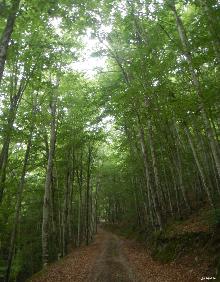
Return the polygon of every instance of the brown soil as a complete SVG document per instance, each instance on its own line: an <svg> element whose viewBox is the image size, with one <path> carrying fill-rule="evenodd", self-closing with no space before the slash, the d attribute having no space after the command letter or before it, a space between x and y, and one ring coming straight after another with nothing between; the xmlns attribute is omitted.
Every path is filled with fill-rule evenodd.
<svg viewBox="0 0 220 282"><path fill-rule="evenodd" d="M87 282L156 282L189 282L200 281L202 277L201 268L191 268L175 263L164 264L154 261L144 248L134 241L123 239L109 232L100 230L93 243L89 246L82 247L75 250L63 259L62 260L47 267L47 269L31 278L29 281L34 282L60 282L71 281L78 282L82 281Z"/></svg>
<svg viewBox="0 0 220 282"><path fill-rule="evenodd" d="M105 237L103 243L102 248L102 252L93 266L93 269L88 278L87 282L102 282L106 281L113 282L117 281L124 282L141 281L137 277L135 273L130 266L126 256L124 253L123 244L123 240L120 240L117 236L110 233L104 232Z"/></svg>

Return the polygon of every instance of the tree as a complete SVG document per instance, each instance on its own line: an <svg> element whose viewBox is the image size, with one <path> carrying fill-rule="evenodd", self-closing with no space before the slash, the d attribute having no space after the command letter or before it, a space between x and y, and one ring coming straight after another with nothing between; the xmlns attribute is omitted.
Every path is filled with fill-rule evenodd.
<svg viewBox="0 0 220 282"><path fill-rule="evenodd" d="M8 16L5 28L1 36L0 43L0 86L3 75L5 64L9 44L14 27L17 13L19 8L20 0L13 0L12 2L12 6Z"/></svg>

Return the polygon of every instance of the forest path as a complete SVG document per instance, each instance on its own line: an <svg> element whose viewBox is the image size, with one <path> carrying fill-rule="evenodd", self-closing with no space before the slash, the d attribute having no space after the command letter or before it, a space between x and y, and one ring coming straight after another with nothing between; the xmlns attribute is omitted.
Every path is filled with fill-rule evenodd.
<svg viewBox="0 0 220 282"><path fill-rule="evenodd" d="M99 231L94 241L91 245L82 247L75 250L63 259L53 264L49 265L47 269L37 274L28 281L35 282L64 282L68 281L81 282L155 282L191 282L200 281L202 276L194 269L174 263L164 264L153 260L144 248L139 244L137 242L121 238L107 231L99 230Z"/></svg>
<svg viewBox="0 0 220 282"><path fill-rule="evenodd" d="M106 281L112 282L116 281L125 282L140 281L132 270L125 255L123 251L122 244L123 246L123 240L121 240L115 235L104 231L105 238L102 245L102 252L96 261L91 272L87 281L90 282L102 282Z"/></svg>

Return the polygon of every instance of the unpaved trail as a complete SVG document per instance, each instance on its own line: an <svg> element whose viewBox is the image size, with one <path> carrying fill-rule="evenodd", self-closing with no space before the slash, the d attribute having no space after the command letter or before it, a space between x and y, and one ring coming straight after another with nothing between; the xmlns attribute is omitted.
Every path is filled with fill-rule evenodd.
<svg viewBox="0 0 220 282"><path fill-rule="evenodd" d="M122 245L122 241L117 236L110 233L105 233L105 239L102 248L102 252L93 267L93 269L88 279L88 282L100 282L107 281L112 282L116 281L125 282L140 281L135 273L131 268L126 257L123 252Z"/></svg>
<svg viewBox="0 0 220 282"><path fill-rule="evenodd" d="M68 281L81 282L150 282L193 282L200 281L202 276L201 268L189 267L183 265L179 265L175 263L164 264L154 261L142 246L134 241L123 239L109 232L100 230L94 241L90 246L86 246L76 249L63 259L47 267L47 269L28 280L32 282L64 282Z"/></svg>

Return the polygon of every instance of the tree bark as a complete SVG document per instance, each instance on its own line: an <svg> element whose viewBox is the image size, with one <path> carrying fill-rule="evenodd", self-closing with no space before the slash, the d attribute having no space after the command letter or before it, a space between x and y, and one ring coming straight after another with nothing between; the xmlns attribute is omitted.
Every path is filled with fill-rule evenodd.
<svg viewBox="0 0 220 282"><path fill-rule="evenodd" d="M71 238L71 217L70 213L72 209L71 210L72 202L73 174L73 168L72 164L73 152L71 151L69 158L67 172L66 182L66 186L64 198L63 218L63 257L67 252L67 245L69 242Z"/></svg>
<svg viewBox="0 0 220 282"><path fill-rule="evenodd" d="M181 191L185 205L188 211L191 211L191 209L187 195L186 190L183 179L183 167L181 155L180 148L181 144L180 141L181 139L179 135L178 129L176 125L175 121L173 121L174 129L174 137L176 140L176 147L175 145L176 153L176 162L178 174L179 180L180 191Z"/></svg>
<svg viewBox="0 0 220 282"><path fill-rule="evenodd" d="M197 154L195 147L193 142L188 128L186 127L188 126L184 126L185 132L187 136L192 152L199 172L200 178L201 176L202 183L207 194L209 202L211 206L214 206L213 198L212 198L210 189L209 188L206 182L204 173Z"/></svg>
<svg viewBox="0 0 220 282"><path fill-rule="evenodd" d="M83 151L81 151L80 160L80 170L77 170L76 172L78 183L79 191L78 208L78 212L77 229L77 246L79 247L81 245L82 225L82 198L83 180L83 167L82 169L83 163L82 164L83 158Z"/></svg>
<svg viewBox="0 0 220 282"><path fill-rule="evenodd" d="M4 129L3 145L2 148L0 155L0 203L2 202L3 198L6 176L6 172L8 160L9 145L10 145L11 138L13 127L19 105L22 97L27 85L28 81L25 82L23 78L16 93L17 94L11 95L9 112L8 114L7 123Z"/></svg>
<svg viewBox="0 0 220 282"><path fill-rule="evenodd" d="M1 37L0 42L0 86L2 79L4 70L7 54L7 52L9 44L14 27L17 13L19 8L20 0L13 0L11 10L7 19L7 22L4 30Z"/></svg>
<svg viewBox="0 0 220 282"><path fill-rule="evenodd" d="M50 208L50 192L51 182L53 163L53 158L55 150L56 134L56 105L57 101L56 93L53 93L53 95L51 103L51 120L50 135L50 139L49 152L47 166L46 174L45 187L44 193L43 210L42 232L42 261L44 266L48 265L49 255L48 245L49 243L49 230Z"/></svg>
<svg viewBox="0 0 220 282"><path fill-rule="evenodd" d="M90 226L90 216L91 218L90 211L90 198L91 200L90 191L90 187L91 173L92 149L90 144L89 143L88 151L88 155L87 172L87 177L86 194L86 242L87 246L89 244Z"/></svg>
<svg viewBox="0 0 220 282"><path fill-rule="evenodd" d="M161 192L161 187L159 177L157 165L155 151L153 142L152 129L152 125L150 119L148 121L148 139L151 153L152 163L154 175L156 191L158 200L161 207L164 212L165 210L164 203L165 203L162 191Z"/></svg>
<svg viewBox="0 0 220 282"><path fill-rule="evenodd" d="M15 215L11 237L11 241L10 243L8 259L6 273L5 278L5 282L8 282L10 279L11 268L14 252L15 244L16 240L18 223L20 215L21 208L21 204L24 187L25 182L25 178L27 170L28 162L31 148L32 138L34 128L33 125L31 127L26 150L24 159L22 172L18 188L16 204L15 211Z"/></svg>
<svg viewBox="0 0 220 282"><path fill-rule="evenodd" d="M218 172L218 176L220 177L220 160L218 150L218 146L214 137L215 135L211 126L204 103L203 93L202 92L198 74L194 68L192 55L190 50L190 46L183 23L180 17L177 12L175 5L173 3L169 5L174 14L176 21L178 31L183 50L182 51L185 56L188 63L189 69L191 76L192 83L196 92L198 96L200 108L201 108L201 112L205 126L205 127L210 144L214 160L215 160L216 168Z"/></svg>
<svg viewBox="0 0 220 282"><path fill-rule="evenodd" d="M148 193L149 197L147 198L150 200L149 205L151 206L150 194L152 196L152 200L157 220L158 226L159 224L159 228L161 231L163 227L162 224L162 220L158 203L158 201L156 193L152 188L150 179L150 175L147 158L147 153L145 147L144 134L142 126L141 126L139 117L138 116L138 121L140 128L139 135L141 148L144 164L145 170L145 174L147 185ZM149 208L151 208L150 206Z"/></svg>

